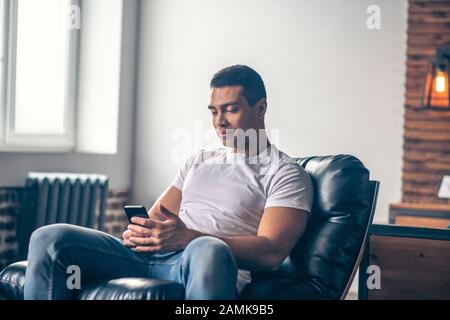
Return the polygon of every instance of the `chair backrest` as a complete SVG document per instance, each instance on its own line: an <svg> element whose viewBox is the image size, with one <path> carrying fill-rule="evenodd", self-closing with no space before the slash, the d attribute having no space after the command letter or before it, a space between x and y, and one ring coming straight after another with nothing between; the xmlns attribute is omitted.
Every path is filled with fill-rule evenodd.
<svg viewBox="0 0 450 320"><path fill-rule="evenodd" d="M369 180L369 172L356 157L349 155L335 155L331 156L320 156L295 159L309 173L312 179L314 188L314 199L311 217L304 234L291 253L276 272L278 277L307 279L321 292L321 296L326 299L340 299L346 294L357 269L364 247L365 238L372 220L375 206L378 182Z"/></svg>

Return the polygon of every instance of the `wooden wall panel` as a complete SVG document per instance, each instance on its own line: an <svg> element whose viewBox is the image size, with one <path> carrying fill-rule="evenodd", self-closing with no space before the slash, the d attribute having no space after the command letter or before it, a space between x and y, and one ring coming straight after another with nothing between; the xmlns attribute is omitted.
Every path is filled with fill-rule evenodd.
<svg viewBox="0 0 450 320"><path fill-rule="evenodd" d="M410 0L408 12L407 57L404 126L402 193L402 202L409 203L431 203L450 204L450 199L438 199L437 194L443 175L450 175L450 111L420 111L420 101L428 62L434 58L436 49L441 46L450 46L450 0L445 1L423 0Z"/></svg>

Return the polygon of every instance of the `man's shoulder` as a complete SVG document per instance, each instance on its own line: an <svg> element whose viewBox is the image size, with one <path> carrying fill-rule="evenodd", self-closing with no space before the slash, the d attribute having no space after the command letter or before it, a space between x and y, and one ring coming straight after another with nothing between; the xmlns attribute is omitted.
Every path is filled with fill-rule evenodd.
<svg viewBox="0 0 450 320"><path fill-rule="evenodd" d="M290 156L286 153L282 151L275 146L271 146L271 147L266 155L270 158L270 162L273 162L277 164L280 164L280 167L295 168L299 167L302 168L298 163L296 159Z"/></svg>
<svg viewBox="0 0 450 320"><path fill-rule="evenodd" d="M275 158L279 160L274 162L277 166L277 170L275 170L274 175L280 177L284 177L288 175L294 175L299 177L297 178L309 179L309 175L306 171L300 164L298 161L298 158L294 158L290 156L286 153L277 149L277 154Z"/></svg>
<svg viewBox="0 0 450 320"><path fill-rule="evenodd" d="M292 174L296 173L300 176L304 177L305 176L309 176L309 175L306 171L295 159L291 158L290 159L286 158L282 160L280 164L279 169L277 172L280 175L284 175L288 173L292 173Z"/></svg>

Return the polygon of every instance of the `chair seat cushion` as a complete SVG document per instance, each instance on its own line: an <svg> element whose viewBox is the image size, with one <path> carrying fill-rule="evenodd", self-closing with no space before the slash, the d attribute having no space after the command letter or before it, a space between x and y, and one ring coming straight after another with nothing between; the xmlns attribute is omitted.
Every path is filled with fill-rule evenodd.
<svg viewBox="0 0 450 320"><path fill-rule="evenodd" d="M78 295L78 299L83 300L179 300L184 299L184 286L178 283L172 281L144 278L120 278L97 283L82 289Z"/></svg>

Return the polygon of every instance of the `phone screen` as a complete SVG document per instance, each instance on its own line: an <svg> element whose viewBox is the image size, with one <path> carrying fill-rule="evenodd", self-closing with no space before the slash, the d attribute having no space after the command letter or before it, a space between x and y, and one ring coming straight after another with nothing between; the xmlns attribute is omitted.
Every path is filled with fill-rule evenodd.
<svg viewBox="0 0 450 320"><path fill-rule="evenodd" d="M137 216L141 217L148 218L148 214L146 209L144 206L140 205L128 205L124 207L124 209L128 218L129 222L132 223L131 220L132 217Z"/></svg>

